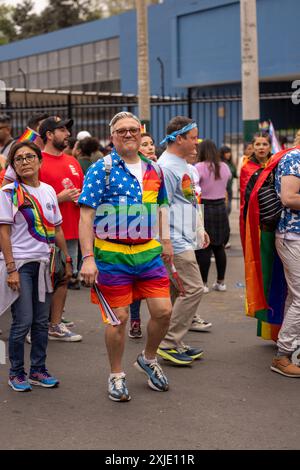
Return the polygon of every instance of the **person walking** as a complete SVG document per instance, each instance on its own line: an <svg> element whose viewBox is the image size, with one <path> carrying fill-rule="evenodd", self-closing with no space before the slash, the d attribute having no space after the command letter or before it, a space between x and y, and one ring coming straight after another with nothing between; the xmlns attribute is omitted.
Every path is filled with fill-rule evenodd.
<svg viewBox="0 0 300 470"><path fill-rule="evenodd" d="M56 243L62 250L66 257L66 279L70 278L72 272L69 255L61 227L62 219L55 192L52 187L39 181L39 172L42 161L42 155L40 149L33 143L29 141L13 144L7 159L17 175L17 181L6 186L0 190L0 315L11 305L12 317L13 321L11 326L9 340L9 357L11 364L8 383L14 391L21 392L31 391L33 385L49 388L57 386L59 381L48 372L45 364L48 339L48 325L50 309L52 286L50 276L50 243ZM31 328L31 359L29 380L26 376L24 364L24 344L26 335Z"/></svg>
<svg viewBox="0 0 300 470"><path fill-rule="evenodd" d="M68 250L72 259L73 269L72 279L77 281L78 248L78 242L79 208L77 201L82 188L84 176L80 166L76 159L72 156L64 154L64 149L67 145L68 140L73 123L72 120L63 120L57 116L52 116L43 120L39 127L39 133L45 146L42 153L43 157L43 164L40 170L40 179L53 187L56 193L61 213L63 218L62 227L67 244ZM67 327L62 321L62 317L67 295L68 282L63 281L56 287L52 298L50 323L49 330L49 339L57 341L77 342L82 340L82 336L71 331Z"/></svg>
<svg viewBox="0 0 300 470"><path fill-rule="evenodd" d="M110 125L111 139L114 145L112 153L91 166L86 176L82 193L79 199L80 209L80 241L83 258L81 277L84 283L91 286L95 283L121 322L118 326L107 325L105 331L105 340L111 368L108 384L108 396L112 401L125 402L131 399L127 386L122 361L125 344L125 332L128 315L129 306L135 300L146 298L150 318L147 328L147 339L145 350L139 354L135 363L136 368L147 375L149 387L154 390L164 392L169 388L168 380L156 358L156 350L167 331L171 313L171 304L169 294L169 279L163 261L172 262L172 247L169 239L165 239L162 232L164 211L160 211L160 242L156 240L153 228L157 225L150 208L168 203L162 173L153 164L138 153L141 140L141 121L130 112L120 112L112 118ZM111 218L106 218L106 209L109 204Z"/></svg>
<svg viewBox="0 0 300 470"><path fill-rule="evenodd" d="M261 172L266 165L272 155L271 151L272 147L271 139L268 133L264 132L259 133L254 135L252 142L253 152L250 157L246 158L240 172L240 215L239 219L240 229L240 234L243 250L245 253L245 240L246 238L245 225L247 214L248 204L252 190Z"/></svg>
<svg viewBox="0 0 300 470"><path fill-rule="evenodd" d="M141 304L141 300L137 300L130 305L130 327L128 332L128 336L133 339L138 339L142 337L141 320L140 312ZM141 142L140 146L139 151L143 156L155 162L158 160L155 154L155 147L154 140L150 133L145 132L141 134Z"/></svg>
<svg viewBox="0 0 300 470"><path fill-rule="evenodd" d="M204 351L200 348L193 348L184 343L184 339L193 322L194 317L197 313L203 291L203 283L195 255L197 215L197 200L195 194L193 180L187 161L188 156L197 154L198 134L197 123L184 116L176 116L168 123L166 132L167 136L162 143L167 143L167 149L161 156L158 162L164 173L168 196L171 207L170 222L171 237L174 253L174 265L178 274L182 281L185 295L179 296L178 291L171 286L172 290L173 311L168 332L159 346L158 353L164 359L178 365L186 366L191 364L196 359L202 357Z"/></svg>
<svg viewBox="0 0 300 470"><path fill-rule="evenodd" d="M230 233L228 215L226 207L226 190L228 182L232 176L227 164L220 161L220 156L216 146L212 140L203 140L199 146L199 162L195 165L199 174L202 193L201 201L204 206L204 225L210 239L210 243L208 247L196 251L196 255L204 284L204 291L209 293L208 278L212 254L214 254L216 262L217 274L216 282L212 286L213 290L222 292L227 290L224 282L226 269L226 259L225 246L229 239Z"/></svg>

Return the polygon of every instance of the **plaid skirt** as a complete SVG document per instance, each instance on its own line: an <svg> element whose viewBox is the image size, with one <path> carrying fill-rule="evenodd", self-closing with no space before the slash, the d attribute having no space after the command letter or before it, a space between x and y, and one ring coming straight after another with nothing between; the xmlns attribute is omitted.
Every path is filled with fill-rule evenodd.
<svg viewBox="0 0 300 470"><path fill-rule="evenodd" d="M211 244L216 245L224 245L228 242L230 234L229 220L225 203L225 199L210 200L206 199L202 199L201 202L204 206L204 224L205 230L209 235Z"/></svg>

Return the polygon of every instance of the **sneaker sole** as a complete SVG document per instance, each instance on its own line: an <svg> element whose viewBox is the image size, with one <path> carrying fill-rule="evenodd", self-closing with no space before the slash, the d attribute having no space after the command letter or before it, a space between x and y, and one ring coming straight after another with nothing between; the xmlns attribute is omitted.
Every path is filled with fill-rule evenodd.
<svg viewBox="0 0 300 470"><path fill-rule="evenodd" d="M202 352L200 353L199 353L195 355L190 355L190 357L194 360L200 359L202 358L204 353Z"/></svg>
<svg viewBox="0 0 300 470"><path fill-rule="evenodd" d="M129 394L129 396L124 398L118 399L110 395L108 395L109 399L115 402L127 402L131 400L131 396Z"/></svg>
<svg viewBox="0 0 300 470"><path fill-rule="evenodd" d="M141 335L136 335L134 336L129 333L128 332L128 336L133 339L139 339L143 337L141 333Z"/></svg>
<svg viewBox="0 0 300 470"><path fill-rule="evenodd" d="M154 385L150 378L149 377L147 373L140 365L137 361L134 364L134 366L136 369L144 374L148 377L148 382L147 380L148 385L151 389L155 391L162 392L168 391L169 386L167 389L160 389Z"/></svg>
<svg viewBox="0 0 300 470"><path fill-rule="evenodd" d="M187 366L191 364L192 364L193 360L191 357L191 361L184 361L174 358L167 353L163 352L160 352L158 349L157 353L159 356L166 360L174 363L178 365Z"/></svg>
<svg viewBox="0 0 300 470"><path fill-rule="evenodd" d="M294 375L285 373L279 369L275 368L277 367L271 366L270 369L275 372L279 373L281 375L292 378L300 378L300 375Z"/></svg>
<svg viewBox="0 0 300 470"><path fill-rule="evenodd" d="M82 338L78 339L75 336L75 340L74 337L64 337L58 338L60 337L55 337L48 335L48 339L52 341L56 341L69 342L78 342L82 341Z"/></svg>
<svg viewBox="0 0 300 470"><path fill-rule="evenodd" d="M32 391L32 388L22 389L15 388L15 387L11 381L9 379L8 384L14 391L18 392L22 392L24 393Z"/></svg>
<svg viewBox="0 0 300 470"><path fill-rule="evenodd" d="M201 332L205 332L209 330L210 328L211 330L212 325L205 327L193 327L189 328L189 331Z"/></svg>
<svg viewBox="0 0 300 470"><path fill-rule="evenodd" d="M31 385L44 387L45 388L56 388L59 384L59 382L58 382L54 384L48 385L50 384L44 384L38 381L35 381L31 379L28 379L28 381Z"/></svg>

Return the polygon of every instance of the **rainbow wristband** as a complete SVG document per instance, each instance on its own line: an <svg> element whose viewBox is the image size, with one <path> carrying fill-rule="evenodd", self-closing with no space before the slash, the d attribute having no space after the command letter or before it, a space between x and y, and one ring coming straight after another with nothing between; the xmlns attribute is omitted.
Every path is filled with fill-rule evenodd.
<svg viewBox="0 0 300 470"><path fill-rule="evenodd" d="M82 260L83 262L86 258L90 257L94 257L94 253L89 253L83 256L82 255Z"/></svg>

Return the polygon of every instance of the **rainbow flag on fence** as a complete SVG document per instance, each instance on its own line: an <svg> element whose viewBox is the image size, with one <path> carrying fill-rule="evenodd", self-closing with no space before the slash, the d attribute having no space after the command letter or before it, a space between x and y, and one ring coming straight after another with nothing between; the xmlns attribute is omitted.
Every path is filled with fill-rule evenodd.
<svg viewBox="0 0 300 470"><path fill-rule="evenodd" d="M35 131L27 127L23 134L22 135L18 140L18 142L22 142L27 141L35 142L35 141L39 136L39 134Z"/></svg>

